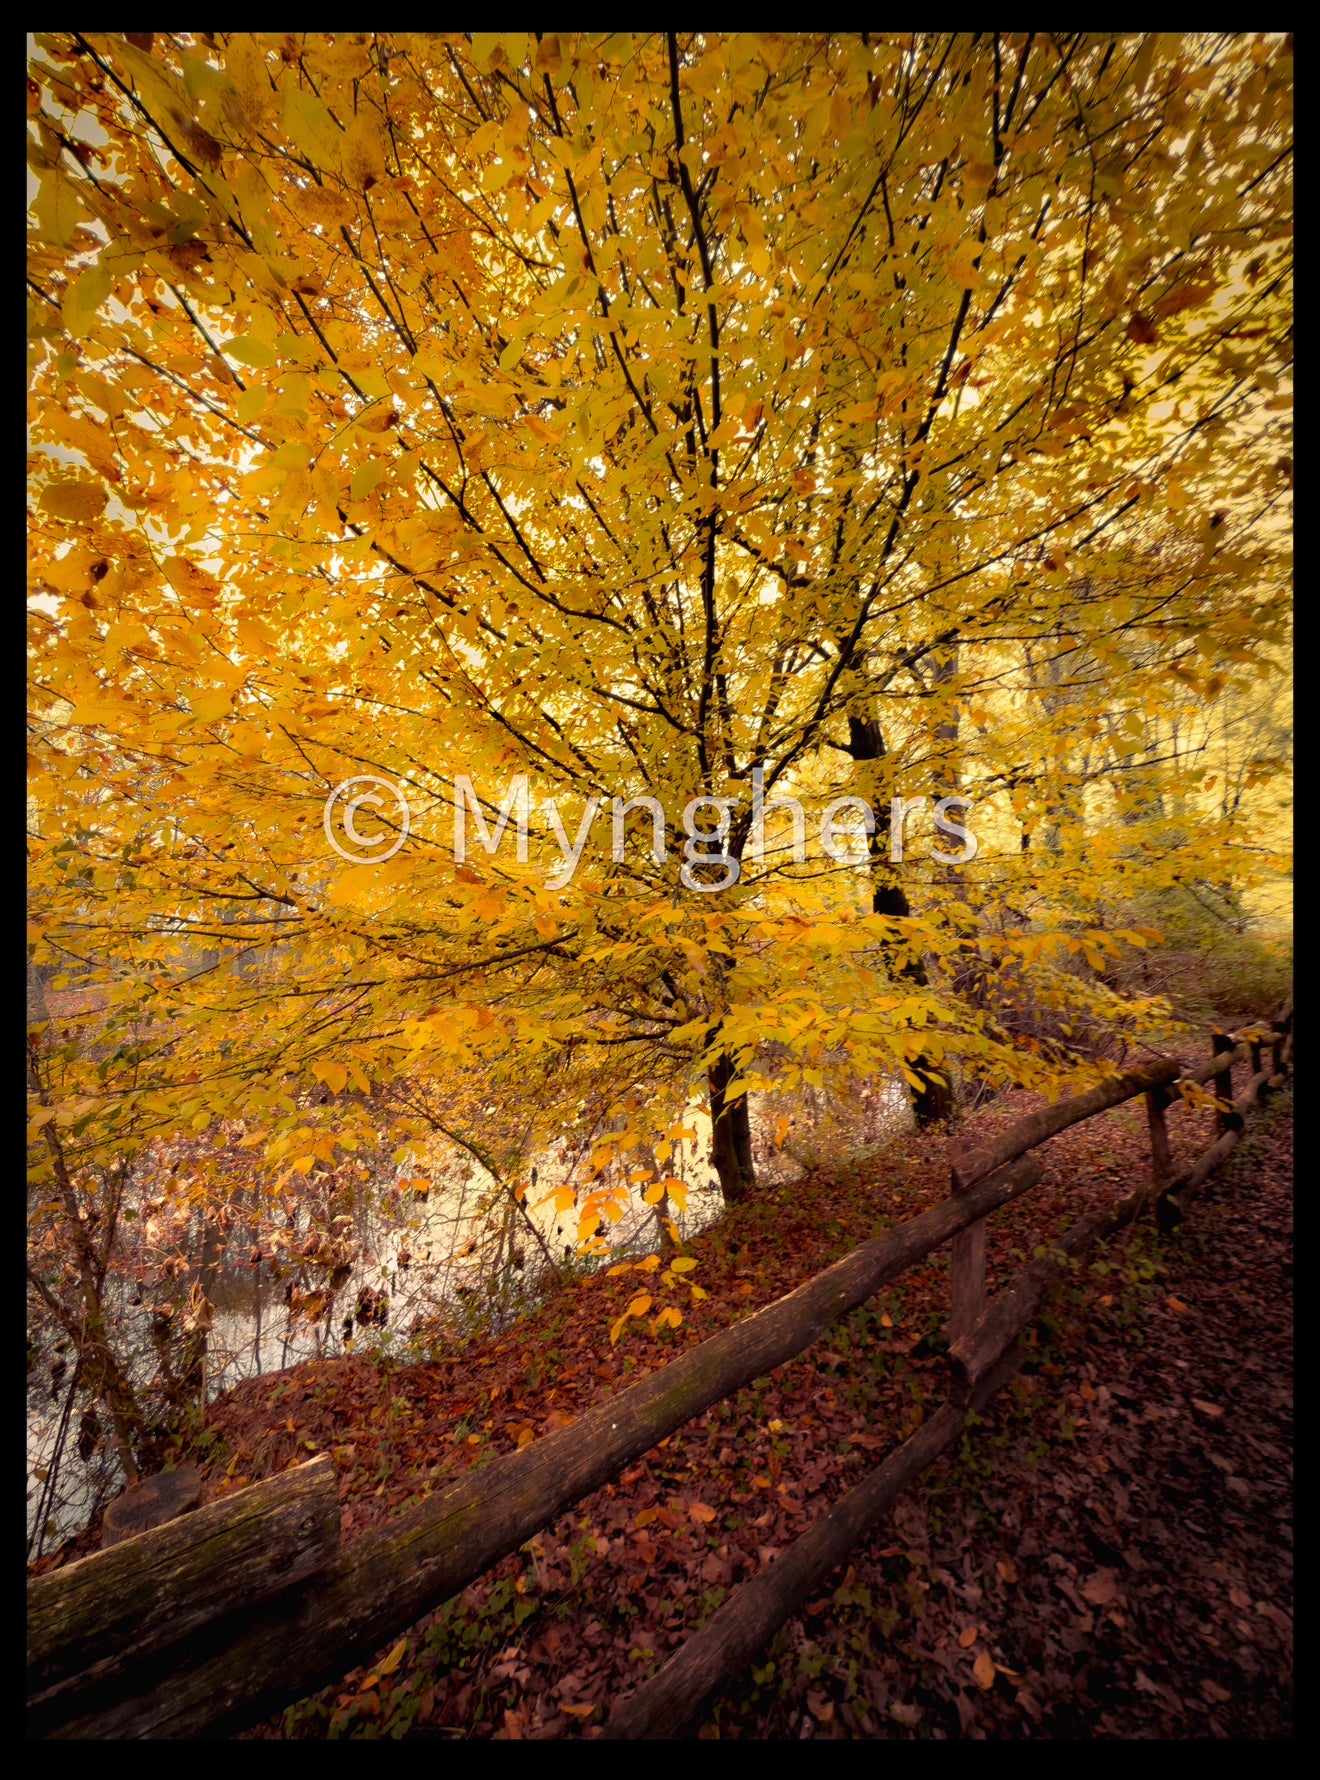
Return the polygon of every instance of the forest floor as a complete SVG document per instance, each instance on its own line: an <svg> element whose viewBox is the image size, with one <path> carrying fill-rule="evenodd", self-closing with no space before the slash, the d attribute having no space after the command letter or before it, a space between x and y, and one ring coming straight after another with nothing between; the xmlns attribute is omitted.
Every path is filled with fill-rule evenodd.
<svg viewBox="0 0 1320 1780"><path fill-rule="evenodd" d="M1028 1364L764 1654L700 1720L701 1737L1284 1738L1291 1734L1291 1094L1279 1094L1175 1236L1132 1226L1077 1270L1034 1333ZM614 1699L632 1690L744 1580L768 1563L943 1399L948 1251L906 1274L793 1362L701 1416L409 1632L388 1654L252 1734L262 1737L554 1737L598 1735ZM945 1195L949 1151L968 1143L966 1126L951 1141L916 1132L731 1211L688 1244L707 1298L659 1336L637 1321L611 1346L608 1329L638 1285L635 1275L589 1276L504 1334L429 1364L401 1366L363 1356L309 1364L247 1382L211 1408L210 1496L329 1449L337 1466L346 1539L493 1457L564 1423L678 1351L786 1292L856 1243ZM990 1289L1078 1216L1126 1191L1150 1167L1139 1100L1069 1130L1042 1148L1043 1183L990 1221ZM1209 1142L1206 1113L1170 1113L1176 1161ZM974 1115L978 1138L1019 1117L1036 1102L1019 1093Z"/></svg>

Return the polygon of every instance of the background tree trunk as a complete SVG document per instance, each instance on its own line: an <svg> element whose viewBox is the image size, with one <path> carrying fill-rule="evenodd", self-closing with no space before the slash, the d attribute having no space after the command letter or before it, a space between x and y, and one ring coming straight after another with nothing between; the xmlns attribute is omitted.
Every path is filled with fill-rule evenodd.
<svg viewBox="0 0 1320 1780"><path fill-rule="evenodd" d="M725 1203L735 1203L747 1197L755 1185L747 1095L743 1094L731 1101L726 1101L726 1091L736 1072L732 1059L722 1056L712 1065L707 1077L712 1128L712 1162L718 1175Z"/></svg>
<svg viewBox="0 0 1320 1780"><path fill-rule="evenodd" d="M873 912L902 919L911 915L911 906L889 857L890 839L890 811L883 801L876 809L876 828L869 841L874 885L872 901ZM912 1109L918 1126L923 1128L956 1117L957 1101L951 1083L930 1079L936 1065L920 1055L912 1064L915 1073L922 1077L923 1087L911 1090ZM883 759L887 750L877 721L850 717L849 751L857 762ZM895 967L895 974L920 987L928 986L928 975L922 960L915 958Z"/></svg>

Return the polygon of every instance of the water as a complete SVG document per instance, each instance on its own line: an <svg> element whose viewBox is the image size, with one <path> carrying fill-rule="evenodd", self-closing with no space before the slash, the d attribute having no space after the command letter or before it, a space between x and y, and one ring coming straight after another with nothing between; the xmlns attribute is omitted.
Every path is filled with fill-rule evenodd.
<svg viewBox="0 0 1320 1780"><path fill-rule="evenodd" d="M303 1361L384 1347L409 1358L439 1316L458 1335L501 1327L530 1306L551 1268L532 1224L557 1264L566 1265L576 1227L575 1214L556 1215L550 1194L572 1174L571 1164L549 1153L537 1159L537 1182L515 1224L493 1176L474 1162L454 1166L435 1179L425 1200L387 1180L368 1183L354 1210L350 1240L356 1255L328 1310L313 1323L291 1313L284 1297L287 1283L303 1291L325 1280L325 1271L307 1265L284 1281L273 1278L269 1259L250 1264L251 1233L236 1227L210 1287L212 1315L204 1393L210 1402L246 1378L282 1370ZM100 1504L122 1488L123 1476L109 1439L77 1441L86 1399L73 1401L68 1387L73 1358L54 1381L51 1366L58 1363L52 1336L29 1370L27 1433L29 1554L52 1549L84 1526ZM809 1088L796 1097L753 1097L749 1112L759 1181L769 1186L799 1178L809 1167L839 1160L853 1148L890 1137L911 1118L902 1084L884 1081L846 1106ZM710 1161L710 1120L695 1101L683 1116L694 1136L676 1145L667 1170L687 1186L687 1208L671 1212L685 1241L719 1217L724 1205ZM117 1350L135 1385L149 1393L157 1358L150 1338L151 1308L129 1279L110 1276L105 1291ZM610 1248L602 1266L624 1255L652 1252L661 1243L655 1209L644 1204L638 1186L618 1223L603 1223L600 1233ZM492 1219L509 1219L506 1260L495 1293L478 1286L480 1253L464 1258L465 1246L486 1236ZM365 1291L388 1297L388 1316L382 1326L344 1323ZM786 1108L796 1116L797 1136L782 1150L774 1145L774 1128ZM38 1475L60 1451L54 1490ZM384 1209L392 1188L400 1209Z"/></svg>

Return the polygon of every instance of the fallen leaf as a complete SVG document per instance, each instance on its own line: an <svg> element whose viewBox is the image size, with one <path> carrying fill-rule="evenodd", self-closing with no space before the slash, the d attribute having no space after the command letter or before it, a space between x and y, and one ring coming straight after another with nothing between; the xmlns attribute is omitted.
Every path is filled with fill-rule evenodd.
<svg viewBox="0 0 1320 1780"><path fill-rule="evenodd" d="M1019 1580L1019 1575L1015 1565L1011 1560L996 1560L996 1569L1002 1581L1007 1584L1016 1584Z"/></svg>
<svg viewBox="0 0 1320 1780"><path fill-rule="evenodd" d="M976 1659L973 1668L973 1676L981 1690L988 1690L993 1684L995 1676L995 1665L988 1651L982 1650Z"/></svg>
<svg viewBox="0 0 1320 1780"><path fill-rule="evenodd" d="M1108 1569L1100 1569L1082 1587L1081 1592L1086 1599L1095 1605L1103 1606L1113 1602L1118 1594L1114 1572Z"/></svg>
<svg viewBox="0 0 1320 1780"><path fill-rule="evenodd" d="M381 1677L391 1675L399 1665L407 1646L407 1639L399 1641L379 1666L377 1672Z"/></svg>
<svg viewBox="0 0 1320 1780"><path fill-rule="evenodd" d="M694 1502L689 1507L689 1513L692 1519L700 1524L709 1524L717 1518L715 1509L702 1502Z"/></svg>
<svg viewBox="0 0 1320 1780"><path fill-rule="evenodd" d="M977 1626L969 1625L959 1634L958 1643L963 1649L970 1648L977 1638Z"/></svg>

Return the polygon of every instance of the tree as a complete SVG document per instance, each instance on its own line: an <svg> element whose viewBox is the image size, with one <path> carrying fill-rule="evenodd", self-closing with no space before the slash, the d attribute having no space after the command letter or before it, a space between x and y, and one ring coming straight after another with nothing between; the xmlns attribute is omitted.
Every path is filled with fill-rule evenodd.
<svg viewBox="0 0 1320 1780"><path fill-rule="evenodd" d="M582 1117L595 1071L618 1086L575 1196L588 1249L632 1185L655 1203L681 1186L627 1160L642 1145L664 1169L702 1076L725 1197L753 1189L747 1092L899 1071L928 1117L951 1112L954 1075L1056 1088L1095 1067L1072 1027L1139 1041L1163 1009L1105 984L1107 962L1151 934L1112 928L1112 908L1179 868L1245 878L1245 811L1214 806L1186 758L1143 766L1143 796L1176 783L1184 814L1119 823L1137 731L1273 673L1286 643L1290 42L1270 35L63 34L39 35L28 87L32 170L34 957L88 988L81 1081L51 1113L76 1168L130 1152L151 1133L235 1121L280 1183L379 1135L382 1100L405 1083L431 1084L461 1140L478 1143L492 1102L529 1110L513 1190L538 1144ZM322 806L338 784L365 773L403 789L410 833L386 862L346 865L325 843ZM957 867L886 846L892 797L975 798L980 857ZM452 846L460 779L490 821L521 774L531 802L527 859ZM814 844L822 816L850 796L880 812L837 858ZM694 799L727 799L724 842L672 844L679 813ZM780 813L754 830L752 788L801 801L812 846L796 858ZM616 860L610 806L651 798L667 816L669 846L653 857L648 806L633 810ZM1025 999L1058 1013L1045 1038L1008 1017ZM391 1114L392 1141L420 1142L425 1121ZM1047 817L1053 844L1022 850L1021 829ZM403 808L379 805L377 833L398 837Z"/></svg>

